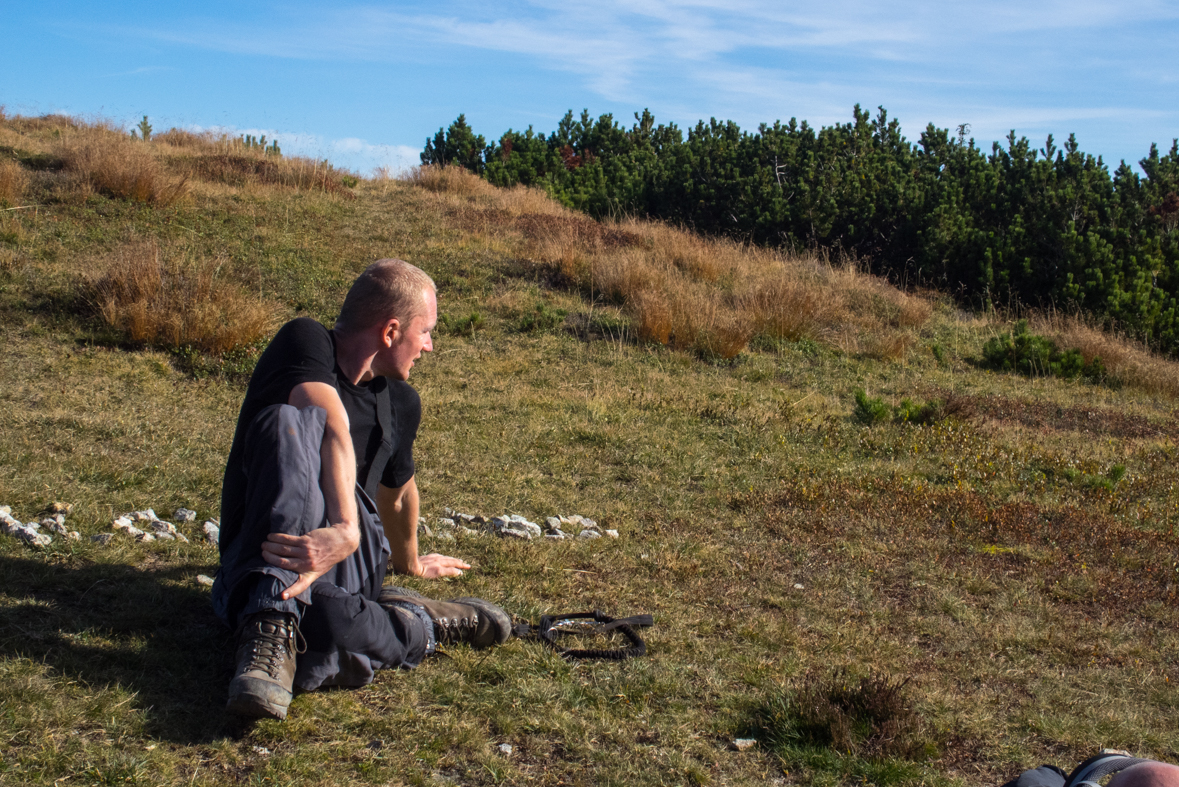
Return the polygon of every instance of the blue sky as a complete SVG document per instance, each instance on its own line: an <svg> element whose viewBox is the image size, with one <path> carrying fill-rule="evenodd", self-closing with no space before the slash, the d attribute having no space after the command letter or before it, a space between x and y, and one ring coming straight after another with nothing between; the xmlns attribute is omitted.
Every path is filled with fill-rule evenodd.
<svg viewBox="0 0 1179 787"><path fill-rule="evenodd" d="M824 3L698 0L569 2L510 0L500 2L246 3L75 2L23 3L7 0L0 26L0 101L9 113L101 116L131 126L147 113L154 127L221 128L278 138L284 152L320 156L366 175L376 166L414 165L426 137L464 112L476 131L491 139L509 128L551 131L567 109L612 114L629 125L635 111L650 108L657 120L687 127L710 117L735 120L744 128L793 116L817 126L849 121L855 103L871 109L883 105L913 140L929 122L949 129L966 122L984 148L1014 129L1040 146L1049 132L1061 143L1074 131L1083 150L1116 163L1141 159L1154 141L1165 151L1179 134L1179 1L1125 4L1103 0L959 2L829 0Z"/></svg>

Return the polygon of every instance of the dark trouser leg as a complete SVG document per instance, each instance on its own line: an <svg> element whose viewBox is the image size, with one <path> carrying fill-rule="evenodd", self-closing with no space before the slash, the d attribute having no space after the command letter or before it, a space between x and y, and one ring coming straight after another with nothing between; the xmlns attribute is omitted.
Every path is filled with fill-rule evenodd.
<svg viewBox="0 0 1179 787"><path fill-rule="evenodd" d="M319 485L320 453L325 417L323 409L277 406L261 411L247 432L243 463L248 480L246 510L240 534L222 551L222 570L218 579L225 581L225 619L235 627L259 611L295 614L308 645L307 653L299 656L295 684L309 690L324 685L363 685L371 680L373 669L415 665L424 655L426 634L420 621L392 616L376 603L384 575L386 556L380 524L367 497L358 491L362 547L318 580L296 599L282 601L280 593L297 579L296 573L271 566L261 558L261 545L273 531L301 536L326 524L324 499Z"/></svg>
<svg viewBox="0 0 1179 787"><path fill-rule="evenodd" d="M426 633L419 619L391 613L375 601L358 594L349 594L337 587L324 583L318 583L312 587L312 604L304 609L301 628L309 653L330 653L337 649L364 654L384 667L413 667L422 660L426 647Z"/></svg>

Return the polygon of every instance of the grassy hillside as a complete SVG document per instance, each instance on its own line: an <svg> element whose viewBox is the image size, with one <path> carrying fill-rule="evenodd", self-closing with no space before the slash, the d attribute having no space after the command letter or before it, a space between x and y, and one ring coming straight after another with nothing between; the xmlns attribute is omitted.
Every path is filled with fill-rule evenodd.
<svg viewBox="0 0 1179 787"><path fill-rule="evenodd" d="M977 367L984 343L1010 327L995 315L967 315L941 299L905 293L824 259L775 256L645 223L595 224L528 190L499 191L469 176L427 170L408 180L356 180L319 162L271 157L233 142L175 132L135 143L120 131L64 118L5 118L0 124L0 498L24 522L55 500L74 504L66 523L83 537L37 550L0 535L0 783L7 784L836 784L996 784L1046 760L1066 767L1103 745L1179 759L1176 585L1179 580L1176 366L1065 318L1032 317L1035 329L1106 363L1111 384L994 373ZM476 568L454 582L408 582L428 595L483 595L522 617L598 608L610 614L653 613L648 657L622 663L567 663L535 643L515 641L487 654L460 648L411 672L385 672L367 689L297 696L287 722L238 726L221 711L231 670L229 637L212 616L198 575L214 573L218 554L186 525L192 543L91 542L124 510L194 508L202 519L217 514L220 476L250 363L278 323L302 313L330 323L349 283L366 264L384 255L407 258L435 276L443 319L433 352L412 373L425 407L416 456L425 512L590 516L622 537L572 543L424 539L425 548L466 557ZM753 749L734 751L735 738L756 738Z"/></svg>

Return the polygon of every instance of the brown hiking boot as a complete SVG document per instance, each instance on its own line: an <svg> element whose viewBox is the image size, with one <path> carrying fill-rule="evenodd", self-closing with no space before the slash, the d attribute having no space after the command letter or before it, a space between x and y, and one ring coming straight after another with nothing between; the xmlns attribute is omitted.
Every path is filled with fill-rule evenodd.
<svg viewBox="0 0 1179 787"><path fill-rule="evenodd" d="M305 646L300 646L302 638L294 615L275 611L263 611L250 616L239 630L235 675L229 686L228 711L236 715L259 718L265 717L284 720L292 697L297 654L305 651Z"/></svg>
<svg viewBox="0 0 1179 787"><path fill-rule="evenodd" d="M378 603L385 606L401 603L409 603L424 609L434 624L434 636L438 644L468 643L474 648L485 648L504 643L509 638L512 629L510 617L502 608L484 600L475 598L461 598L445 601L429 599L411 590L395 587L386 587L381 592Z"/></svg>

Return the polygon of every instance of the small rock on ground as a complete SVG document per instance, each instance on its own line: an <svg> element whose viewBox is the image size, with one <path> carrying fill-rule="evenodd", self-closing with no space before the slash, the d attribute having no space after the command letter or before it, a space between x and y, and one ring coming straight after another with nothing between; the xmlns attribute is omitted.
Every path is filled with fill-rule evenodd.
<svg viewBox="0 0 1179 787"><path fill-rule="evenodd" d="M498 531L498 535L505 538L511 538L523 540L532 540L532 535L529 531L517 528L509 527L505 527Z"/></svg>
<svg viewBox="0 0 1179 787"><path fill-rule="evenodd" d="M195 577L197 583L204 586L211 586L215 583L213 578L203 574L200 574Z"/></svg>

